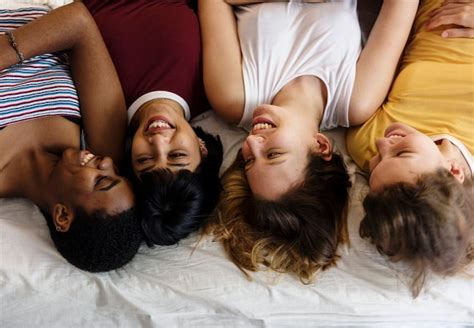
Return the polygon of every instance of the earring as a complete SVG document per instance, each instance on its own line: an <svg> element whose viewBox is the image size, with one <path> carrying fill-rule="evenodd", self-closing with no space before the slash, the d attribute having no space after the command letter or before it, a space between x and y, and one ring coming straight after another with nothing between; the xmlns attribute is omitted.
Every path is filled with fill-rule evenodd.
<svg viewBox="0 0 474 328"><path fill-rule="evenodd" d="M202 156L206 157L208 154L208 150L204 141L200 138L198 138L199 145L200 151L202 155Z"/></svg>
<svg viewBox="0 0 474 328"><path fill-rule="evenodd" d="M60 226L56 226L56 231L61 232L62 232L62 230Z"/></svg>

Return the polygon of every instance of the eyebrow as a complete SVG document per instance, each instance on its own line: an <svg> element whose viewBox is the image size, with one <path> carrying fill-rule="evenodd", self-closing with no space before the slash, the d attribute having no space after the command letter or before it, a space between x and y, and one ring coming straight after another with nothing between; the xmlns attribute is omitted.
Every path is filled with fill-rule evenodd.
<svg viewBox="0 0 474 328"><path fill-rule="evenodd" d="M121 182L121 180L117 179L113 181L108 185L104 187L99 189L99 191L107 191L111 189L119 183Z"/></svg>

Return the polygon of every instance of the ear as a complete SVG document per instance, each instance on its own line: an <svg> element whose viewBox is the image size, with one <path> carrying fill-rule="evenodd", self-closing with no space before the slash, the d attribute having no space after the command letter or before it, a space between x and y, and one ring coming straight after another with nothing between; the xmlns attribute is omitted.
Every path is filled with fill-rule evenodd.
<svg viewBox="0 0 474 328"><path fill-rule="evenodd" d="M56 204L55 204L53 209L52 214L53 221L57 231L60 232L67 232L69 229L74 219L74 215L71 209L70 209L65 205L58 203Z"/></svg>
<svg viewBox="0 0 474 328"><path fill-rule="evenodd" d="M448 160L450 173L462 184L464 182L465 176L464 171L457 161L453 160Z"/></svg>
<svg viewBox="0 0 474 328"><path fill-rule="evenodd" d="M331 142L324 134L320 133L316 133L314 136L315 146L314 151L320 155L325 161L330 161L332 158L332 146Z"/></svg>
<svg viewBox="0 0 474 328"><path fill-rule="evenodd" d="M208 150L204 141L200 138L198 138L199 146L202 157L206 158L208 154Z"/></svg>

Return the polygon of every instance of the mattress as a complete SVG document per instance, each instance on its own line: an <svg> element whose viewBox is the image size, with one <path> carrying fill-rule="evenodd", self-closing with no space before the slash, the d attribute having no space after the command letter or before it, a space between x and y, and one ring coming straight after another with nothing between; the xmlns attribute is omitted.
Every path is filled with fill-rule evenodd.
<svg viewBox="0 0 474 328"><path fill-rule="evenodd" d="M416 299L412 299L406 267L399 263L388 262L368 241L359 238L358 229L363 215L362 201L368 190L367 179L346 154L345 158L352 181L348 219L350 245L342 245L339 249L340 259L337 266L321 273L313 283L305 285L292 275L263 271L251 275L250 280L228 259L220 243L214 242L211 236L201 236L197 232L174 246L149 248L144 244L131 262L118 270L95 274L82 271L67 263L57 251L52 242L44 219L36 206L26 199L0 199L0 327L280 327L342 327L353 326L376 327L447 327L474 326L474 289L473 270L448 278L431 276L425 288ZM245 135L243 131L227 125L209 111L196 118L192 123L220 136L225 150L221 173L232 163ZM71 1L68 0L0 0L1 7L26 6L31 3L55 7ZM328 133L341 153L345 154L343 128Z"/></svg>
<svg viewBox="0 0 474 328"><path fill-rule="evenodd" d="M401 263L391 263L378 253L372 245L359 237L358 229L362 214L361 201L368 189L366 178L357 170L355 164L346 158L353 183L350 194L349 226L350 244L339 248L341 258L336 266L320 274L313 283L305 285L292 275L262 271L251 275L250 280L227 258L221 245L209 236L201 237L197 232L174 246L149 248L143 244L136 256L129 264L115 271L95 274L82 271L67 263L54 247L44 219L36 206L24 199L0 199L0 327L313 327L317 326L338 327L345 326L392 327L474 326L474 282L468 273L449 278L431 277L424 291L414 300L411 295L405 268ZM211 112L205 112L193 123L220 134L226 150L224 168L230 165L245 135L243 131L227 126ZM344 129L328 132L340 151L344 153Z"/></svg>

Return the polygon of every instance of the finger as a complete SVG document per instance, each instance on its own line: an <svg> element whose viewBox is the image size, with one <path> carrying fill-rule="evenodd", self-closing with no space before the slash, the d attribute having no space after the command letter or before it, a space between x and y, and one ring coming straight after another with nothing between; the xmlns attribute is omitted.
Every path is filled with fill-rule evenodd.
<svg viewBox="0 0 474 328"><path fill-rule="evenodd" d="M461 10L466 6L465 4L454 3L450 4L444 5L430 12L429 16L432 17L439 14L443 12L449 11L455 9Z"/></svg>
<svg viewBox="0 0 474 328"><path fill-rule="evenodd" d="M441 35L442 37L447 38L474 38L474 29L470 28L456 28L454 29L448 29L443 31Z"/></svg>
<svg viewBox="0 0 474 328"><path fill-rule="evenodd" d="M453 24L457 25L461 25L465 26L461 23L462 19L459 14L455 14L453 15L446 15L438 17L425 26L426 29L429 30L435 29L437 27L445 25Z"/></svg>
<svg viewBox="0 0 474 328"><path fill-rule="evenodd" d="M444 17L447 16L459 15L460 19L461 18L463 13L463 9L457 8L453 8L451 9L446 9L437 13L437 14L433 16L426 20L425 25L428 29L433 27L432 26L439 26L439 24L437 25L435 24ZM459 22L456 23L460 24Z"/></svg>
<svg viewBox="0 0 474 328"><path fill-rule="evenodd" d="M459 3L463 4L468 3L474 3L474 0L445 0L443 4L444 6L444 4L453 3Z"/></svg>

